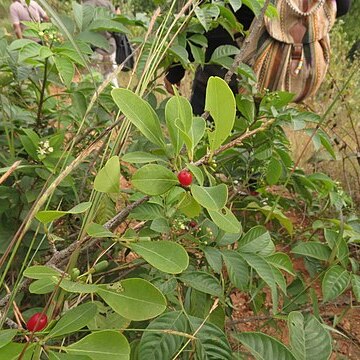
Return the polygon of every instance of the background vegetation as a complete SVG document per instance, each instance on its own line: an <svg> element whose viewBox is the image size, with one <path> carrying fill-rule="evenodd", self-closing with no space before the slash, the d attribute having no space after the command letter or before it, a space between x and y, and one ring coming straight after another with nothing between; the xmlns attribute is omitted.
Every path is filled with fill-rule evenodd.
<svg viewBox="0 0 360 360"><path fill-rule="evenodd" d="M242 65L235 69L246 93L234 97L224 79L210 78L206 101L212 120L207 113L194 118L186 96L168 96L162 84L164 72L175 60L188 69L187 81L179 91L188 96L194 68L203 64L205 44L204 31L219 25L235 26L229 7L241 6L240 1L205 2L196 10L187 11L188 1L122 1L122 15L114 17L101 10L92 10L77 3L40 1L52 18L52 24L29 24L28 35L40 37L42 45L26 39L14 40L7 18L2 19L5 30L0 39L0 322L0 359L100 360L105 359L300 359L359 359L358 316L357 308L360 297L359 255L360 224L358 209L360 183L358 153L359 62L350 63L346 56L356 36L357 7L332 30L333 57L329 75L317 97L303 105L292 105L290 93L258 93L252 69ZM134 71L116 73L123 87L114 90L91 61L92 46L106 47L102 31L126 32L134 45L136 60ZM239 50L222 46L209 61L229 68ZM191 185L181 183L176 175L186 169ZM190 44L196 62L190 64L185 45ZM257 10L259 1L242 1ZM43 327L36 319L48 316ZM350 328L343 323L351 318ZM157 4L163 10L156 14Z"/></svg>

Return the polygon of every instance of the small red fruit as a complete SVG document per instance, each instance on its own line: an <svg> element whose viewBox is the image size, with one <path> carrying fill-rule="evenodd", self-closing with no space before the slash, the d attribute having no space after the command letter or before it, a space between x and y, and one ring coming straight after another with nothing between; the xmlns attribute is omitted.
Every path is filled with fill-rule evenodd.
<svg viewBox="0 0 360 360"><path fill-rule="evenodd" d="M195 228L197 226L197 222L193 220L191 220L188 225L192 228Z"/></svg>
<svg viewBox="0 0 360 360"><path fill-rule="evenodd" d="M40 312L36 313L28 320L28 321L26 325L27 329L32 332L40 331L44 329L47 326L48 320L46 315Z"/></svg>
<svg viewBox="0 0 360 360"><path fill-rule="evenodd" d="M185 170L183 170L179 172L177 177L181 185L185 186L189 186L192 182L192 175L189 171Z"/></svg>

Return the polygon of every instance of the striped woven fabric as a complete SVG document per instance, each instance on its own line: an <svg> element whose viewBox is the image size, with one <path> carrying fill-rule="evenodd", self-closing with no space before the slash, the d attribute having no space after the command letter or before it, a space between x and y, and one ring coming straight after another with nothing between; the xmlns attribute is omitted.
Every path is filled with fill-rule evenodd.
<svg viewBox="0 0 360 360"><path fill-rule="evenodd" d="M294 101L299 102L316 93L325 77L330 58L330 47L329 32L335 22L336 14L336 0L272 0L279 14L278 18L265 18L264 23L255 41L250 45L244 62L252 66L258 78L258 84L259 90L268 89L272 91L278 90L291 92L295 94Z"/></svg>

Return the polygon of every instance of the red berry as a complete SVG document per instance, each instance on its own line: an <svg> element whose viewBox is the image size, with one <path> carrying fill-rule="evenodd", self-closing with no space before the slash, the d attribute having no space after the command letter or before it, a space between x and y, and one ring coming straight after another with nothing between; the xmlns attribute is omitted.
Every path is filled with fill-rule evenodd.
<svg viewBox="0 0 360 360"><path fill-rule="evenodd" d="M192 219L189 223L189 225L191 228L195 228L197 226L197 222L193 220Z"/></svg>
<svg viewBox="0 0 360 360"><path fill-rule="evenodd" d="M46 315L40 312L36 313L28 320L28 321L26 325L27 329L32 332L40 331L44 329L47 325L48 320Z"/></svg>
<svg viewBox="0 0 360 360"><path fill-rule="evenodd" d="M192 175L189 171L185 170L183 170L179 172L177 177L181 185L185 186L189 186L192 182Z"/></svg>

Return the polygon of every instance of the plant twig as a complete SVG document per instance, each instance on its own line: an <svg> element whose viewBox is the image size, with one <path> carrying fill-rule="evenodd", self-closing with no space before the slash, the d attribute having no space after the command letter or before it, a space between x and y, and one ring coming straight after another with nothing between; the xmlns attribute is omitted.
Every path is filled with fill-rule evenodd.
<svg viewBox="0 0 360 360"><path fill-rule="evenodd" d="M196 166L199 166L207 163L211 156L217 155L231 148L238 146L243 143L243 141L252 136L258 133L263 131L272 125L275 121L275 119L270 119L262 124L261 126L253 130L249 131L246 132L228 143L223 145L219 149L215 150L213 154L208 154L204 156L193 164Z"/></svg>
<svg viewBox="0 0 360 360"><path fill-rule="evenodd" d="M11 166L0 178L0 184L1 184L14 172L21 163L21 160L17 161L12 165Z"/></svg>
<svg viewBox="0 0 360 360"><path fill-rule="evenodd" d="M249 34L244 41L241 47L240 51L235 57L234 61L230 67L224 78L227 83L229 83L233 74L237 72L237 69L241 63L244 59L247 49L251 43L253 43L261 28L263 23L264 18L267 8L270 4L270 0L266 0L259 16L254 19L251 25L249 30Z"/></svg>

